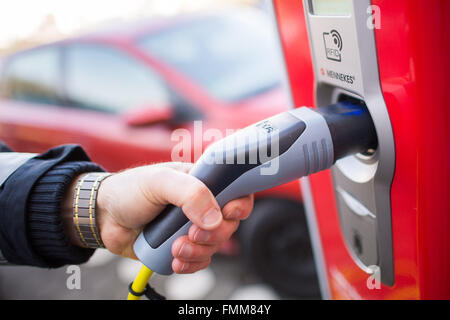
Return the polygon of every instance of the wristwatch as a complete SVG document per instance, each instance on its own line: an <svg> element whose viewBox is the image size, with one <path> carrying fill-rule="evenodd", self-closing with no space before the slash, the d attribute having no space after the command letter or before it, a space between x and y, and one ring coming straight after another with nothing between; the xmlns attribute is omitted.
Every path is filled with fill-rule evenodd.
<svg viewBox="0 0 450 320"><path fill-rule="evenodd" d="M73 199L73 225L82 243L89 248L105 248L99 233L96 222L96 215L95 213L98 188L103 180L111 175L111 173L101 172L90 172L80 177L75 188Z"/></svg>

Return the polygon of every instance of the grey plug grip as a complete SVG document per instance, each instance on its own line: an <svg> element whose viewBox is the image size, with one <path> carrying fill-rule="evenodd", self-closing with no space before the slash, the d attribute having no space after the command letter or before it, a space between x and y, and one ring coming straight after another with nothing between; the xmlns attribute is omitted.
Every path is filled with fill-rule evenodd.
<svg viewBox="0 0 450 320"><path fill-rule="evenodd" d="M294 140L290 141L288 146L282 146L280 154L263 163L246 167L245 171L239 172L239 176L221 189L215 196L221 208L231 200L253 193L268 189L328 168L334 163L333 152L333 143L327 123L322 115L308 108L302 107L276 116L244 129L210 146L195 165L191 173L202 181L208 177L202 177L205 173L215 175L214 168L210 163L206 163L206 158L218 150L222 153L227 147L227 142L239 135L246 135L252 130L260 130L263 125L268 124L265 128L271 127L270 123L291 125L296 119L304 125L299 134ZM188 221L158 246L152 245L148 242L143 231L139 236L134 245L134 251L141 262L149 268L159 274L168 275L173 272L171 265L173 259L171 248L174 241L181 236L187 234L192 223ZM249 141L246 148L250 149L259 141ZM233 171L233 165L228 165L227 170ZM211 190L216 187L206 184ZM292 138L292 133L288 133L288 138ZM217 167L223 169L223 165ZM277 128L282 132L282 128Z"/></svg>

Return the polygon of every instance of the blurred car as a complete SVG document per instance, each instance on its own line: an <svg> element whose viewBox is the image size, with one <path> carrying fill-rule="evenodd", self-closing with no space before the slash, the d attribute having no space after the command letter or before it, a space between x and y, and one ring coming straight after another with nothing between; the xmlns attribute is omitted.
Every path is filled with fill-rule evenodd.
<svg viewBox="0 0 450 320"><path fill-rule="evenodd" d="M94 161L113 171L144 164L173 160L173 152L179 142L173 136L174 129L185 129L192 137L188 150L196 151L186 159L193 162L202 152L193 143L202 139L202 132L212 128L225 134L227 129L238 129L288 109L288 100L281 86L281 66L271 24L263 13L251 11L231 12L184 16L130 24L42 46L5 57L2 62L0 85L2 97L0 101L0 138L17 151L41 152L55 145L74 143L81 144ZM302 209L298 181L257 194L253 215L239 229L240 249L257 273L277 288L296 296L311 296L318 292L307 227ZM202 150L212 141L203 142Z"/></svg>

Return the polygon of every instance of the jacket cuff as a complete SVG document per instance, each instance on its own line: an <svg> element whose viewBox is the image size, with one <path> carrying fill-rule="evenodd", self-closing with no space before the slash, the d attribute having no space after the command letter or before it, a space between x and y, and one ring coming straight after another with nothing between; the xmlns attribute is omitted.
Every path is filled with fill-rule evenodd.
<svg viewBox="0 0 450 320"><path fill-rule="evenodd" d="M53 268L62 266L66 264L78 264L86 262L91 256L94 253L95 249L82 248L71 244L67 236L64 231L61 215L61 207L66 190L77 176L85 172L104 171L101 167L91 162L85 161L69 162L61 164L55 166L51 169L36 182L32 189L28 199L27 208L27 226L29 233L29 240L33 249L49 268Z"/></svg>

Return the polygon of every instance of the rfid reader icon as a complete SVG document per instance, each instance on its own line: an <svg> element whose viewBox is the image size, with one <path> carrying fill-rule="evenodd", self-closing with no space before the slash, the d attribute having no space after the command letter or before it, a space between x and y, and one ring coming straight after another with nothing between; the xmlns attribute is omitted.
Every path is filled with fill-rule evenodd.
<svg viewBox="0 0 450 320"><path fill-rule="evenodd" d="M341 60L341 53L343 45L342 37L341 36L338 31L337 31L333 29L329 32L324 32L323 35L324 43L326 54L327 59L340 62Z"/></svg>

